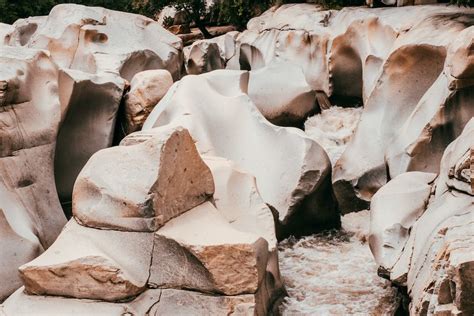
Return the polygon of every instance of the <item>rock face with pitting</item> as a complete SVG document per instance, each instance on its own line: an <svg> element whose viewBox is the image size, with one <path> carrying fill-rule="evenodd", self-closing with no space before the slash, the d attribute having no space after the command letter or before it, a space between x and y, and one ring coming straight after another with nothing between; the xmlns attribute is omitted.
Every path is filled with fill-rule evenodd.
<svg viewBox="0 0 474 316"><path fill-rule="evenodd" d="M64 112L65 116L60 128L55 160L56 182L62 204L69 209L74 181L78 174L89 158L97 151L112 146L117 115L127 83L136 73L150 69L167 69L176 80L181 76L182 52L182 41L164 29L157 22L142 16L100 8L71 4L62 4L53 8L49 15L18 20L10 27L2 27L0 42L4 39L5 45L48 50L52 60L63 70L59 77L62 85L60 96L68 111ZM90 135L85 140L84 134Z"/></svg>
<svg viewBox="0 0 474 316"><path fill-rule="evenodd" d="M377 262L381 267L380 272L397 284L407 287L411 299L410 314L472 314L474 310L473 296L474 272L474 250L473 245L474 215L473 193L470 189L468 173L472 170L470 154L474 145L474 119L471 119L460 136L448 146L443 156L440 174L431 189L430 184L434 176L426 173L407 173L392 180L375 195L372 204L373 219L371 223L370 245ZM399 187L397 202L398 208L392 210L390 206L393 195L389 194L391 187ZM417 182L425 184L414 186Z"/></svg>
<svg viewBox="0 0 474 316"><path fill-rule="evenodd" d="M130 84L130 91L125 96L125 132L128 134L140 130L149 114L160 100L161 100L173 83L173 79L170 73L165 70L147 70L149 71L138 72L133 78Z"/></svg>
<svg viewBox="0 0 474 316"><path fill-rule="evenodd" d="M214 185L211 172L201 159L188 132L183 129L163 129L160 133L143 142L135 142L133 137L125 140L121 146L105 149L96 153L88 162L79 175L74 187L73 198L73 215L82 224L90 227L116 229L128 231L155 231L169 220L204 202L211 197L214 191Z"/></svg>
<svg viewBox="0 0 474 316"><path fill-rule="evenodd" d="M0 51L0 211L1 232L0 245L2 252L0 259L0 274L2 278L0 285L0 300L5 298L21 285L17 271L18 266L34 258L51 245L60 232L66 221L57 197L53 169L53 160L57 133L63 110L59 95L58 70L46 53L38 50L13 48L4 46Z"/></svg>
<svg viewBox="0 0 474 316"><path fill-rule="evenodd" d="M201 154L223 157L233 161L243 170L255 176L258 188L263 200L277 210L279 221L282 226L279 234L292 233L300 234L322 227L333 227L339 225L339 215L332 197L330 182L330 162L324 150L301 131L290 128L278 127L265 120L251 100L245 93L248 88L248 73L244 71L231 71L221 70L197 76L187 76L173 86L151 114L143 126L145 131L153 127L180 125L187 128L196 141L196 146Z"/></svg>
<svg viewBox="0 0 474 316"><path fill-rule="evenodd" d="M28 39L18 40L16 36L10 37L10 45L18 45L49 50L53 59L61 68L69 68L91 73L113 72L130 81L135 73L149 69L167 69L176 79L180 75L182 43L180 39L164 29L156 22L151 19L141 16L97 7L89 7L72 4L62 4L54 7L47 18Z"/></svg>
<svg viewBox="0 0 474 316"><path fill-rule="evenodd" d="M126 310L147 311L151 314L172 314L189 312L193 314L226 313L239 313L265 315L284 291L279 272L273 218L270 208L264 204L255 185L255 179L239 170L227 160L208 156L206 160L214 171L213 175L198 155L188 132L180 127L162 127L145 132L138 132L126 137L120 146L103 150L95 154L79 177L73 198L75 215L77 206L94 206L94 199L101 203L95 212L88 212L88 220L96 219L92 228L84 226L72 219L52 246L39 257L21 267L20 271L25 287L10 297L4 304L3 311L8 315L29 314L33 305L39 313L65 314L85 313L92 314L103 313L114 315ZM204 200L214 191L213 178L222 186L214 197L219 208ZM160 212L159 225L148 225L149 213L156 210ZM121 213L114 217L120 224L104 222L104 214ZM151 193L160 198L148 203L138 203L150 198ZM93 194L85 194L85 190L91 187L101 190ZM196 188L200 189L202 200L193 199ZM180 186L174 187L167 177L171 174ZM139 206L150 206L150 212L141 212ZM188 187L177 179L183 179L195 185ZM153 228L150 232L140 232L142 227ZM58 310L51 310L55 304L61 304Z"/></svg>

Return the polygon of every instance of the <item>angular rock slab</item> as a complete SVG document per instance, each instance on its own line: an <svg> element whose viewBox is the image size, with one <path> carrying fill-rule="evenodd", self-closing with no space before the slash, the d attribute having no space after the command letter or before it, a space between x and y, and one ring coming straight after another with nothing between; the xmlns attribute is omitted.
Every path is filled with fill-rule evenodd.
<svg viewBox="0 0 474 316"><path fill-rule="evenodd" d="M267 307L260 301L258 296L249 294L234 296L209 295L197 292L171 289L162 289L147 290L132 301L128 302L115 303L82 299L78 299L48 296L27 295L21 288L8 298L0 308L0 315L11 316L19 316L42 315L60 316L69 315L73 316L94 315L108 315L112 316L135 315L255 315L267 315Z"/></svg>
<svg viewBox="0 0 474 316"><path fill-rule="evenodd" d="M19 268L22 279L25 285L25 290L28 294L61 296L83 299L94 299L108 301L123 300L137 295L144 291L148 281L153 245L153 234L95 229L81 226L73 219L71 219L55 242L47 251L37 258Z"/></svg>
<svg viewBox="0 0 474 316"><path fill-rule="evenodd" d="M246 94L248 83L248 72L220 70L197 76L187 76L173 86L147 119L143 128L146 132L155 127L172 125L180 125L186 127L196 141L196 146L201 154L223 157L235 162L240 168L256 177L258 189L264 201L276 209L279 214L279 220L284 226L282 231L291 226L291 231L302 233L304 229L312 231L322 226L331 227L339 225L339 216L334 203L330 181L330 162L324 150L301 131L291 128L277 127L266 120Z"/></svg>
<svg viewBox="0 0 474 316"><path fill-rule="evenodd" d="M265 274L268 257L268 243L257 235L240 231L233 228L209 201L172 220L156 232L153 260L150 276L150 282L158 287L190 289L210 293L219 293L227 295L234 295L248 293L256 293Z"/></svg>
<svg viewBox="0 0 474 316"><path fill-rule="evenodd" d="M53 8L45 21L23 45L50 51L52 58L60 67L80 70L91 73L112 72L118 74L126 80L131 80L135 73L149 69L167 69L177 79L180 75L182 60L182 43L180 39L164 29L154 20L138 15L95 7L89 7L73 4L60 4ZM18 41L12 38L9 45L16 45Z"/></svg>
<svg viewBox="0 0 474 316"><path fill-rule="evenodd" d="M62 203L71 201L74 183L78 175L91 156L97 151L111 146L113 141L117 114L126 84L124 79L111 73L91 74L77 70L64 69L60 72L61 96L68 109L60 128L57 140L55 159L55 178L59 196Z"/></svg>
<svg viewBox="0 0 474 316"><path fill-rule="evenodd" d="M18 266L30 260L52 244L60 232L66 221L59 202L54 181L53 160L58 130L64 107L58 93L59 87L57 67L45 52L31 49L3 46L0 51L0 205L2 214L1 225L4 229L2 233L2 257L1 274L7 276L0 284L0 300L12 293L19 284L19 279L17 271ZM14 257L6 257L9 252Z"/></svg>
<svg viewBox="0 0 474 316"><path fill-rule="evenodd" d="M186 129L178 128L164 128L143 143L134 141L140 134L125 139L121 146L105 149L93 155L81 172L74 186L73 199L73 214L80 223L90 227L114 229L129 231L155 231L169 220L206 201L214 193L214 185L211 172L202 160L197 151L193 140Z"/></svg>
<svg viewBox="0 0 474 316"><path fill-rule="evenodd" d="M269 251L275 250L277 245L275 229L274 216L271 209L263 200L258 190L255 177L242 170L233 162L220 157L204 156L204 160L211 170L215 184L214 203L219 212L227 221L232 227L240 231L255 234L265 239L268 243Z"/></svg>
<svg viewBox="0 0 474 316"><path fill-rule="evenodd" d="M129 134L133 132L141 130L142 126L149 114L166 93L173 83L173 79L168 71L164 70L148 70L136 74L133 78L130 84L130 90L125 97L125 133Z"/></svg>
<svg viewBox="0 0 474 316"><path fill-rule="evenodd" d="M95 300L68 298L56 296L51 296L29 295L25 293L24 288L20 288L5 301L0 307L0 315L11 316L22 316L41 315L60 316L69 315L73 316L96 315L108 315L112 316L135 315L146 315L150 308L160 300L161 290L147 290L132 301L128 302L117 302L115 303Z"/></svg>

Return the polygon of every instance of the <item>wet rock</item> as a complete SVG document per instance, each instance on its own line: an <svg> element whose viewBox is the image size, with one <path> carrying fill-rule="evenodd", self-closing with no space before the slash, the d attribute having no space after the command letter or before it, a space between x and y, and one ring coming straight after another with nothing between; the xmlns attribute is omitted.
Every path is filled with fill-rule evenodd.
<svg viewBox="0 0 474 316"><path fill-rule="evenodd" d="M72 218L66 226L56 241L47 251L37 258L19 268L21 277L25 285L25 290L28 294L62 296L83 299L95 299L109 301L123 300L137 295L145 290L148 279L153 245L153 233L126 232L88 228L80 225Z"/></svg>
<svg viewBox="0 0 474 316"><path fill-rule="evenodd" d="M5 277L0 284L0 301L20 286L17 270L18 266L30 260L52 244L66 222L56 192L53 169L53 160L57 133L64 107L61 103L59 94L58 71L56 66L45 52L29 49L3 46L0 52L0 203L2 234L0 244L2 251L0 273Z"/></svg>
<svg viewBox="0 0 474 316"><path fill-rule="evenodd" d="M79 175L74 187L73 200L73 214L80 223L90 227L114 229L129 231L155 231L169 220L206 201L214 193L214 185L211 172L201 159L188 132L182 128L170 128L166 127L145 141L137 141L142 134L133 134L124 140L121 146L105 149L96 153L88 162Z"/></svg>
<svg viewBox="0 0 474 316"><path fill-rule="evenodd" d="M142 126L149 114L158 103L161 100L173 83L173 79L168 71L164 70L148 70L136 74L133 78L130 84L130 90L125 97L125 130L126 134L141 130Z"/></svg>
<svg viewBox="0 0 474 316"><path fill-rule="evenodd" d="M142 128L147 131L154 127L178 124L187 128L196 141L196 146L201 154L224 157L236 163L240 168L256 177L259 191L264 201L274 207L279 212L279 220L287 231L302 233L304 229L313 230L323 226L338 225L339 217L332 199L330 184L330 164L327 155L319 145L305 136L303 132L290 128L278 127L267 122L246 94L248 82L248 73L241 71L221 71L195 76L187 76L172 88L150 115ZM236 133L236 131L245 131L249 134Z"/></svg>

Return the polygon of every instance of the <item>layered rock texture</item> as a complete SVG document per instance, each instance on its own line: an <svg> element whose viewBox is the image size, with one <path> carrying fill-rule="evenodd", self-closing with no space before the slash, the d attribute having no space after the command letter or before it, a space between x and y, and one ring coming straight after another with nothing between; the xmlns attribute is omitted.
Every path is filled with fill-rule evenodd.
<svg viewBox="0 0 474 316"><path fill-rule="evenodd" d="M372 214L371 225L370 246L377 262L380 266L379 270L381 274L401 286L406 286L411 297L410 313L418 315L435 314L468 315L474 312L473 292L474 272L474 191L472 191L472 181L474 137L474 119L471 119L460 136L447 147L441 162L441 168L439 176L430 173L410 172L398 176L376 193L372 201L371 210Z"/></svg>

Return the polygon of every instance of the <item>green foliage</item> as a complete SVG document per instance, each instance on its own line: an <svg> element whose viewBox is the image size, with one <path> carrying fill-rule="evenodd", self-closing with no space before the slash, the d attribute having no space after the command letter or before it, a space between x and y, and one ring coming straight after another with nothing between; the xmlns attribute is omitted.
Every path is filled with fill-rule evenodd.
<svg viewBox="0 0 474 316"><path fill-rule="evenodd" d="M474 7L474 0L450 0L450 3L455 5L469 7Z"/></svg>
<svg viewBox="0 0 474 316"><path fill-rule="evenodd" d="M255 16L259 15L274 4L274 0L228 0L226 1L222 1L217 4L219 13L218 15L219 23L226 24L232 24L240 29L244 29L249 19Z"/></svg>
<svg viewBox="0 0 474 316"><path fill-rule="evenodd" d="M26 18L30 16L34 16L47 15L54 6L61 3L74 3L92 6L99 6L111 9L123 11L134 12L132 5L132 0L62 0L64 1L56 0L0 0L0 22L10 24L20 18Z"/></svg>
<svg viewBox="0 0 474 316"><path fill-rule="evenodd" d="M163 26L166 28L168 28L172 26L174 22L174 18L171 16L165 16L163 19Z"/></svg>

